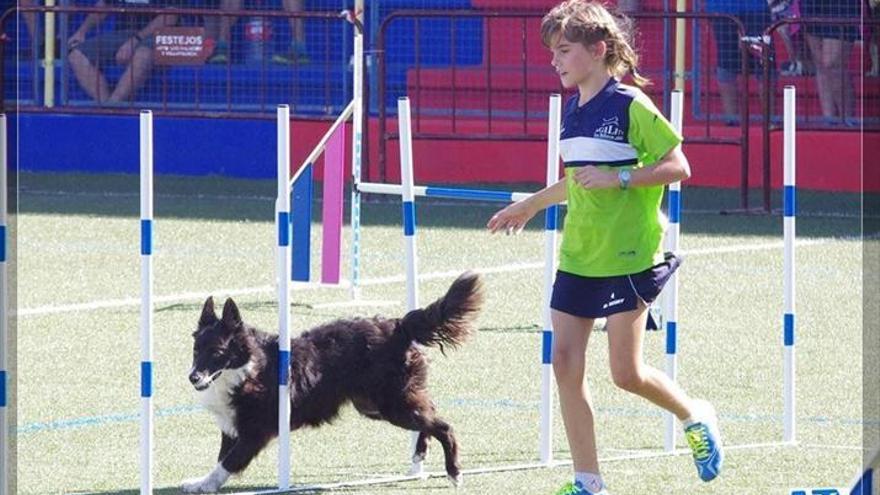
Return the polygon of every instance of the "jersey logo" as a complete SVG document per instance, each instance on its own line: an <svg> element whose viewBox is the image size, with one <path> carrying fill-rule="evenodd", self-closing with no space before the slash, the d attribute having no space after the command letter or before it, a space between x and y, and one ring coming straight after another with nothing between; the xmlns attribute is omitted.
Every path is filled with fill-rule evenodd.
<svg viewBox="0 0 880 495"><path fill-rule="evenodd" d="M593 137L601 139L616 141L625 141L625 136L624 132L620 127L619 118L615 116L610 118L602 118L602 124L595 131Z"/></svg>

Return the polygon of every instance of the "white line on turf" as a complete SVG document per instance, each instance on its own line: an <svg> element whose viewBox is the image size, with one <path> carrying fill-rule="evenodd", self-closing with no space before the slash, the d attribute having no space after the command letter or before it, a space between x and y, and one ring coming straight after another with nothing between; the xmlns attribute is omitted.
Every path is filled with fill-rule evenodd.
<svg viewBox="0 0 880 495"><path fill-rule="evenodd" d="M24 308L11 313L19 317L37 316L60 313L77 312L137 306L141 303L140 298L123 298L89 302ZM232 296L273 293L275 289L272 285L238 289L218 289L211 291L188 292L154 297L155 303L170 303L186 301L202 301L212 292ZM784 242L761 243L683 250L681 254L685 256L696 256L782 249ZM483 274L506 273L543 268L543 262L531 262L473 269ZM388 301L375 301L365 300L318 304L311 306L316 309L339 307L361 307L388 306L396 303ZM362 286L378 286L405 282L405 274L372 278L362 280ZM326 288L348 289L350 284L347 280L337 285L295 282L291 285L294 291L311 290ZM836 238L806 239L797 241L796 245L800 247L814 246L842 241L858 241L859 237L840 237ZM463 270L459 269L421 274L419 280L432 280L452 278L460 274Z"/></svg>

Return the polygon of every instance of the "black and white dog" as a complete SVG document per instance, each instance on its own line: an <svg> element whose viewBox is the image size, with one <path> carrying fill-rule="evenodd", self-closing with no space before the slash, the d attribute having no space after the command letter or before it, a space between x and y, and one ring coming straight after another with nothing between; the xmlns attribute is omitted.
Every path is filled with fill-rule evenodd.
<svg viewBox="0 0 880 495"><path fill-rule="evenodd" d="M436 438L443 447L448 477L457 485L461 480L457 442L449 424L438 417L426 388L428 361L418 345L458 347L473 332L472 323L480 309L483 297L482 282L477 274L468 271L456 279L444 296L424 308L409 312L402 318L387 319L382 317L341 319L310 330L291 340L290 393L291 410L290 429L321 425L334 419L343 405L350 401L363 416L388 422L405 429L419 432L414 462L424 459L429 436ZM204 477L183 482L182 491L189 493L216 493L232 474L241 473L261 450L278 434L278 337L244 323L235 302L227 298L221 318L217 318L212 297L204 305L197 329L194 333L193 364L189 377L201 403L214 415L222 434L217 466Z"/></svg>

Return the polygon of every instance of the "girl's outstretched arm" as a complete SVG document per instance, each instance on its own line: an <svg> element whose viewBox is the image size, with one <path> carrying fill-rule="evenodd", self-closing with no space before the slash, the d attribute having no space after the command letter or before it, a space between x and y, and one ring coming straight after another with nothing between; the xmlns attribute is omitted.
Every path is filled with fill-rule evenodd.
<svg viewBox="0 0 880 495"><path fill-rule="evenodd" d="M487 227L491 233L503 230L509 233L519 233L525 226L529 220L539 212L551 205L564 202L567 196L565 180L561 180L556 183L543 189L520 201L511 204L495 213L487 223Z"/></svg>
<svg viewBox="0 0 880 495"><path fill-rule="evenodd" d="M651 186L664 185L685 180L691 176L689 163L680 146L676 146L664 156L654 164L637 169L631 171L630 187ZM574 175L575 180L584 187L594 189L619 187L618 172L613 170L607 171L588 166L579 169Z"/></svg>

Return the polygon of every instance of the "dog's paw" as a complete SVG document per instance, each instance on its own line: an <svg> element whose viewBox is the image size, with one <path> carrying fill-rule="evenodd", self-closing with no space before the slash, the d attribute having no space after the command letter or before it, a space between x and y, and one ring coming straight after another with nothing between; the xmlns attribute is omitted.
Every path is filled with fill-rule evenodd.
<svg viewBox="0 0 880 495"><path fill-rule="evenodd" d="M428 477L429 473L424 469L423 464L423 457L417 455L413 457L412 463L410 469L408 473L409 476L416 476L424 479Z"/></svg>
<svg viewBox="0 0 880 495"><path fill-rule="evenodd" d="M458 474L454 476L450 475L447 475L447 479L450 479L449 480L455 488L459 488L462 485L463 481L463 476L460 472Z"/></svg>
<svg viewBox="0 0 880 495"><path fill-rule="evenodd" d="M181 483L181 492L184 493L199 494L216 493L220 487L209 475L203 478L197 478L185 480Z"/></svg>
<svg viewBox="0 0 880 495"><path fill-rule="evenodd" d="M223 468L222 464L218 463L215 467L209 474L202 478L198 478L184 481L181 486L182 493L217 493L229 477L230 473Z"/></svg>

